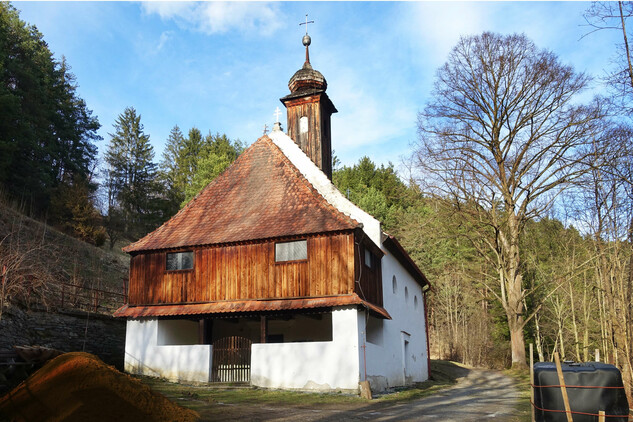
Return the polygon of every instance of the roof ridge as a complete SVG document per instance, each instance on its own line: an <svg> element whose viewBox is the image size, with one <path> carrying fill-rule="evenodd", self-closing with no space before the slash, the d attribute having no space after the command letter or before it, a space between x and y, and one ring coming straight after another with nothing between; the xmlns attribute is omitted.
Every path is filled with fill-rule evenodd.
<svg viewBox="0 0 633 422"><path fill-rule="evenodd" d="M292 161L289 157L287 157L278 145L270 138L266 135L266 139L273 147L277 154L281 156L284 161L289 165L288 169L304 183L313 196L319 199L322 206L324 204L326 209L333 213L336 218L345 223L351 223L357 226L361 224L350 216L344 213L329 202L303 174Z"/></svg>
<svg viewBox="0 0 633 422"><path fill-rule="evenodd" d="M269 137L282 152L295 166L298 170L327 202L329 204L341 213L347 216L354 221L359 223L363 230L376 245L380 247L381 241L381 225L380 221L351 201L341 192L323 172L289 136L282 132L278 131L272 131Z"/></svg>

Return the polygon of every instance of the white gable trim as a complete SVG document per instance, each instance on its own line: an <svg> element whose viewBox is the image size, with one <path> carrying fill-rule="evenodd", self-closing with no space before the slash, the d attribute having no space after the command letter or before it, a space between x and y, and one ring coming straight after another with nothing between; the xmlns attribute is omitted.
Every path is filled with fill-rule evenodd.
<svg viewBox="0 0 633 422"><path fill-rule="evenodd" d="M382 248L381 237L381 223L376 219L361 209L346 198L333 184L328 178L304 152L299 147L291 138L281 131L277 130L273 130L268 135L271 140L279 147L284 154L313 186L330 204L341 212L362 223L362 229L371 240Z"/></svg>

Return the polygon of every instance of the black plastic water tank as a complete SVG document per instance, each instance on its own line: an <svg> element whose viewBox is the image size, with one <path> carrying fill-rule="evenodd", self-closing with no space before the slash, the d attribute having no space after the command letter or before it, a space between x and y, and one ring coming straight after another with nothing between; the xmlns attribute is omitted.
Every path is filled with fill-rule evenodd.
<svg viewBox="0 0 633 422"><path fill-rule="evenodd" d="M614 365L597 362L573 364L561 364L562 369L574 422L590 422L599 421L597 415L600 410L604 410L606 415L620 415L623 417L606 417L608 422L628 422L629 408L620 372ZM546 362L534 364L534 398L536 421L559 422L566 422L565 408L555 363Z"/></svg>

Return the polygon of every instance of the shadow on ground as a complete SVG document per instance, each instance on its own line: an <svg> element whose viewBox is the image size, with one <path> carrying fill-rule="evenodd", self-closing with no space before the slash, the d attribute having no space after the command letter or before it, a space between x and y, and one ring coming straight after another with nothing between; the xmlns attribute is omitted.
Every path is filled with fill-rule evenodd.
<svg viewBox="0 0 633 422"><path fill-rule="evenodd" d="M152 387L174 401L199 412L203 420L226 421L238 419L257 421L293 421L297 420L325 422L345 420L356 421L364 420L381 421L428 420L465 422L491 418L507 421L516 421L516 404L518 392L514 381L501 372L467 368L451 362L432 361L432 379L409 388L396 390L379 396L371 401L352 396L263 390L255 389L231 390L179 385L156 380L144 380Z"/></svg>

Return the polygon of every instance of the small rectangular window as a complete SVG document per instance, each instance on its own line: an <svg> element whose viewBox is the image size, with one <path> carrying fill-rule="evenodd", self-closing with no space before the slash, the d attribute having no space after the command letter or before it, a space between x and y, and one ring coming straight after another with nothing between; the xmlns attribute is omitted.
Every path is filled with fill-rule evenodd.
<svg viewBox="0 0 633 422"><path fill-rule="evenodd" d="M188 270L193 268L193 251L186 251L188 252L166 253L166 271L184 270Z"/></svg>
<svg viewBox="0 0 633 422"><path fill-rule="evenodd" d="M373 269L374 267L375 256L374 256L372 252L367 249L365 249L364 260L364 264L368 267Z"/></svg>
<svg viewBox="0 0 633 422"><path fill-rule="evenodd" d="M280 243L275 243L275 261L278 262L294 261L299 260L307 260L307 240L301 240L297 241Z"/></svg>

